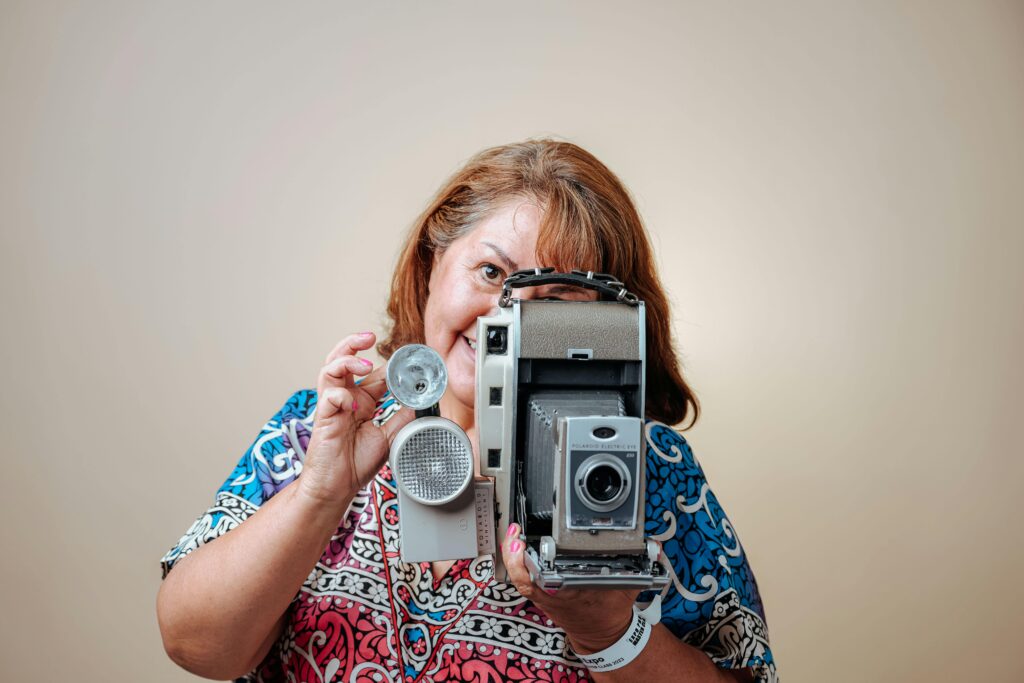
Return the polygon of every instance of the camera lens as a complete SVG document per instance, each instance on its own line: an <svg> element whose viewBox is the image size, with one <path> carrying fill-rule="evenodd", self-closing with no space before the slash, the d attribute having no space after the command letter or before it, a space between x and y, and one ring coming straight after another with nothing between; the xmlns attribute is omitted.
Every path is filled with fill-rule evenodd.
<svg viewBox="0 0 1024 683"><path fill-rule="evenodd" d="M608 465L601 465L594 468L587 474L584 485L588 494L596 501L603 503L613 500L620 492L622 485L622 478L617 470Z"/></svg>
<svg viewBox="0 0 1024 683"><path fill-rule="evenodd" d="M630 496L634 474L621 459L608 453L599 453L587 457L578 467L574 476L574 488L582 506L593 512L613 512L626 503Z"/></svg>

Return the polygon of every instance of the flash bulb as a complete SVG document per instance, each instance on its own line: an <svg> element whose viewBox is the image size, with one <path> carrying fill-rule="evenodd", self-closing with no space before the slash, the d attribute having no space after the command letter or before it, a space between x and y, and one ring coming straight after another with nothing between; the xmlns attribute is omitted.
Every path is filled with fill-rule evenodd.
<svg viewBox="0 0 1024 683"><path fill-rule="evenodd" d="M400 348L392 355L387 364L386 381L389 389L397 401L406 407L416 410L425 410L436 404L444 394L447 384L447 371L441 356L430 347L420 344L410 344Z"/></svg>

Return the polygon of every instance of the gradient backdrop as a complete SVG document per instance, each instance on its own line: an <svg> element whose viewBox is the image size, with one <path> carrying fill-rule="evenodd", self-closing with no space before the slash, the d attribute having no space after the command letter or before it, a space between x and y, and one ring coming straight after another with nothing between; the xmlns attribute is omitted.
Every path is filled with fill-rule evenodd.
<svg viewBox="0 0 1024 683"><path fill-rule="evenodd" d="M163 654L154 616L160 557L205 507L237 458L291 391L313 385L322 357L343 334L380 326L389 275L403 232L446 176L482 147L544 134L562 137L592 150L625 180L650 228L670 293L685 366L704 404L704 418L688 436L747 550L764 596L774 651L783 681L1021 681L1024 616L1020 389L1024 372L1024 4L1007 1L918 2L450 3L62 2L0 2L0 267L3 455L0 680L188 681Z"/></svg>

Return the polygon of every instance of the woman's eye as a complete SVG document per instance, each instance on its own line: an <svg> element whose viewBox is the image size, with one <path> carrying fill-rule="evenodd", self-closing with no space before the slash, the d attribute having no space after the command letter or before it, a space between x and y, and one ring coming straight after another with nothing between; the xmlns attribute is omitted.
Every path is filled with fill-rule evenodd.
<svg viewBox="0 0 1024 683"><path fill-rule="evenodd" d="M504 272L501 268L489 263L485 263L479 269L482 277L489 282L494 283L498 283L504 280Z"/></svg>

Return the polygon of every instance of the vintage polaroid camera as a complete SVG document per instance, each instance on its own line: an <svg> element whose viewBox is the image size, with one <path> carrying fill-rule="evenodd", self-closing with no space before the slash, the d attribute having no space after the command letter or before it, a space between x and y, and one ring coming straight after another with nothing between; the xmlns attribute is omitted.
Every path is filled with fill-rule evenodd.
<svg viewBox="0 0 1024 683"><path fill-rule="evenodd" d="M645 443L643 422L645 393L645 305L610 275L580 272L558 273L549 268L516 272L504 282L497 315L478 318L476 414L482 474L493 478L495 536L502 539L510 523L518 523L523 531L528 566L535 581L544 589L564 586L655 589L665 586L669 580L658 558L661 547L645 538ZM512 297L515 289L550 284L570 285L598 291L601 301L521 300ZM496 577L507 581L507 573L496 552Z"/></svg>

